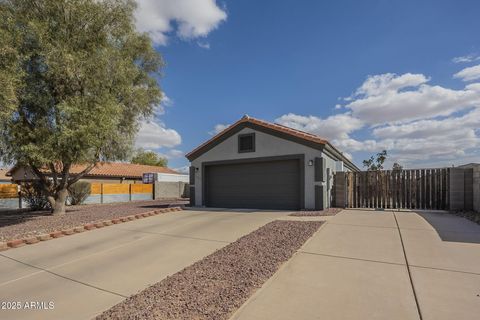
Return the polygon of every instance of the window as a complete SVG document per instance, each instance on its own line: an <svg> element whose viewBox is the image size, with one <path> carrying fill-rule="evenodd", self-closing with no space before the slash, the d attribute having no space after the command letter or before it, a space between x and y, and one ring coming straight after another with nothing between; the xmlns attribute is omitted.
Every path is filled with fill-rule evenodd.
<svg viewBox="0 0 480 320"><path fill-rule="evenodd" d="M255 136L254 132L249 134L242 134L238 136L238 151L239 153L246 152L254 152L255 150Z"/></svg>

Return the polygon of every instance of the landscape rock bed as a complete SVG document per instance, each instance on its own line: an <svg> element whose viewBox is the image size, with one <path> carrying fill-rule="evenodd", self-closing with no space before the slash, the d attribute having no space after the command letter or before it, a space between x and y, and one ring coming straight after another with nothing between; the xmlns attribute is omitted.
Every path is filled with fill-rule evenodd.
<svg viewBox="0 0 480 320"><path fill-rule="evenodd" d="M471 211L453 211L449 213L465 218L474 222L478 224L480 224L480 211L479 213Z"/></svg>
<svg viewBox="0 0 480 320"><path fill-rule="evenodd" d="M317 211L307 211L309 210L295 212L289 215L290 216L300 216L298 217L307 216L305 217L314 216L334 216L338 213L344 209L338 208L328 208L328 209Z"/></svg>
<svg viewBox="0 0 480 320"><path fill-rule="evenodd" d="M67 207L67 213L63 215L54 216L47 212L25 212L4 214L0 213L0 242L15 239L32 237L60 230L69 229L89 223L95 223L136 214L143 213L162 208L181 205L185 204L185 201L157 200L151 201L140 201L125 203L106 204L96 205L84 205Z"/></svg>
<svg viewBox="0 0 480 320"><path fill-rule="evenodd" d="M204 320L216 320L227 319L267 280L277 271L281 264L287 261L318 229L322 223L321 221L274 221L241 238L177 273L128 298L97 317L98 320L115 319L132 319L185 320L189 319Z"/></svg>

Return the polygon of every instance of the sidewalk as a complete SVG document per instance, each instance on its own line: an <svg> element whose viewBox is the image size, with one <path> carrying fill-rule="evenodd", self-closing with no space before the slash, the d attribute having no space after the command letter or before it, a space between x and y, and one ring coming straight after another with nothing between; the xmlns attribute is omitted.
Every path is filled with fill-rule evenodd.
<svg viewBox="0 0 480 320"><path fill-rule="evenodd" d="M461 218L443 213L385 212L353 210L346 210L330 219L279 272L266 283L231 319L400 319L476 319L480 311L480 226Z"/></svg>

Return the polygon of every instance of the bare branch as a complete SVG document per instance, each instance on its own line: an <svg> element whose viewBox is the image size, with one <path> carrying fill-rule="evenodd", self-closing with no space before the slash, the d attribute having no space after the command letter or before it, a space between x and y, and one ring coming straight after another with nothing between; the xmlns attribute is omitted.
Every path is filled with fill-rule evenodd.
<svg viewBox="0 0 480 320"><path fill-rule="evenodd" d="M84 176L87 174L96 166L97 162L96 162L87 166L83 171L78 174L75 174L68 182L67 187L71 186L73 184L79 180Z"/></svg>
<svg viewBox="0 0 480 320"><path fill-rule="evenodd" d="M49 167L52 175L54 186L55 188L58 184L58 174L55 167L54 163L49 163Z"/></svg>

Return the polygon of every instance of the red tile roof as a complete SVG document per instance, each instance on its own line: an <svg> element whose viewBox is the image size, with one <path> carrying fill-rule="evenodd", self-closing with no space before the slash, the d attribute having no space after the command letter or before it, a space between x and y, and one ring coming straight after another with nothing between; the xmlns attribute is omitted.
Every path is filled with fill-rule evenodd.
<svg viewBox="0 0 480 320"><path fill-rule="evenodd" d="M159 173L178 174L178 172L166 167L153 166L137 164L114 162L101 162L96 165L85 177L109 177L142 178L144 173ZM77 174L82 172L88 165L73 165L70 170L70 174ZM10 176L17 167L13 167L8 173ZM43 171L47 173L51 170L44 169Z"/></svg>
<svg viewBox="0 0 480 320"><path fill-rule="evenodd" d="M95 176L118 177L142 178L143 173L163 173L178 174L178 172L166 167L153 166L127 163L108 162L98 163L86 176ZM70 173L76 174L81 172L87 167L84 165L74 165L71 169Z"/></svg>
<svg viewBox="0 0 480 320"><path fill-rule="evenodd" d="M6 175L8 171L8 169L0 168L0 180L11 180L11 177L10 177Z"/></svg>

